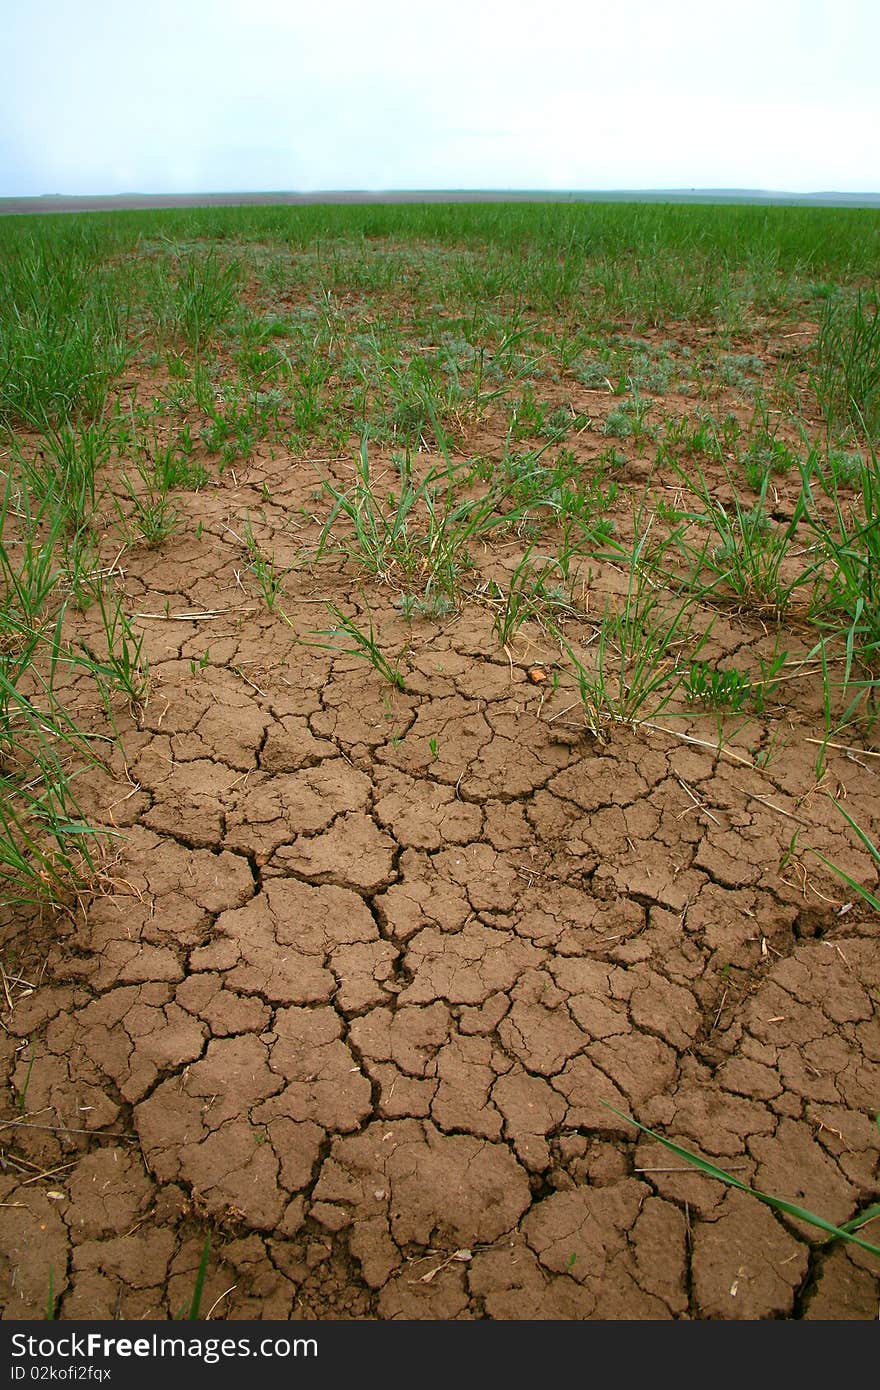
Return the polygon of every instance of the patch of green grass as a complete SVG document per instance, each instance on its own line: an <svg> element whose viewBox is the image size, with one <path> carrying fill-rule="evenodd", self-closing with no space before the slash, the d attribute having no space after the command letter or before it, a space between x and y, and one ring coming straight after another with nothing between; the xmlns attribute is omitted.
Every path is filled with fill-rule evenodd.
<svg viewBox="0 0 880 1390"><path fill-rule="evenodd" d="M233 386L225 387L221 398L205 404L208 422L201 430L201 438L208 450L221 455L221 469L241 459L249 459L257 442L272 436L280 428L279 413L285 400L279 390L244 391Z"/></svg>
<svg viewBox="0 0 880 1390"><path fill-rule="evenodd" d="M274 554L266 554L255 537L250 519L246 519L244 529L244 542L249 559L249 569L254 577L267 609L271 613L276 610L282 597L285 575L279 571Z"/></svg>
<svg viewBox="0 0 880 1390"><path fill-rule="evenodd" d="M13 507L13 481L8 474L0 506L0 568L4 581L0 603L0 904L63 899L70 887L95 870L94 842L103 834L83 820L74 789L75 773L93 759L92 732L78 727L59 693L59 678L84 675L102 692L125 686L134 699L144 692L133 687L140 649L116 601L100 599L108 645L107 658L85 651L74 652L63 634L69 601L79 588L95 592L93 578L69 567L77 562L71 553L65 513L57 508L54 497L33 516L27 487L17 492L18 505Z"/></svg>
<svg viewBox="0 0 880 1390"><path fill-rule="evenodd" d="M626 567L626 591L618 601L607 600L593 649L584 661L565 640L563 644L572 662L585 713L593 733L600 736L604 721L634 724L667 711L677 692L681 689L708 633L695 635L694 623L699 595L687 580L668 590L659 581L670 539L648 549L654 519L641 513L634 518L635 539L627 555L620 547L616 559Z"/></svg>
<svg viewBox="0 0 880 1390"><path fill-rule="evenodd" d="M144 647L144 635L135 633L131 621L123 611L122 600L118 595L107 593L102 585L97 585L95 593L106 649L103 655L96 653L84 644L83 649L91 661L91 671L102 692L109 712L111 695L116 690L126 696L133 713L137 714L145 704L149 683L149 669Z"/></svg>
<svg viewBox="0 0 880 1390"><path fill-rule="evenodd" d="M447 594L435 590L421 595L403 593L394 602L394 607L398 609L408 622L415 616L426 618L443 619L456 611L456 601Z"/></svg>
<svg viewBox="0 0 880 1390"><path fill-rule="evenodd" d="M27 486L18 489L10 472L5 479L0 505L0 570L4 583L4 593L1 601L3 617L15 620L22 614L35 631L39 630L38 618L47 610L62 577L59 555L66 529L67 518L65 510L57 505L54 498L35 507Z"/></svg>
<svg viewBox="0 0 880 1390"><path fill-rule="evenodd" d="M637 446L647 439L654 437L654 428L646 422L651 407L649 402L635 395L628 405L618 407L609 413L602 426L602 432L607 436L623 439L631 438Z"/></svg>
<svg viewBox="0 0 880 1390"><path fill-rule="evenodd" d="M822 316L816 348L816 362L812 383L830 433L849 433L854 437L876 443L880 442L880 301L859 291L857 295L838 294L829 299Z"/></svg>
<svg viewBox="0 0 880 1390"><path fill-rule="evenodd" d="M716 419L709 411L702 409L693 415L665 416L662 427L662 435L658 451L658 463L669 462L674 466L682 457L722 462L726 453L734 450L741 433L739 424L734 416L729 415L723 420Z"/></svg>
<svg viewBox="0 0 880 1390"><path fill-rule="evenodd" d="M746 395L754 394L757 382L763 377L764 368L761 359L754 354L726 353L721 355L717 371L717 379L722 385L730 387Z"/></svg>
<svg viewBox="0 0 880 1390"><path fill-rule="evenodd" d="M558 561L548 557L533 557L533 546L529 546L522 558L512 571L509 582L503 587L494 582L489 586L488 597L495 610L493 628L501 645L506 647L526 620L533 619L548 632L558 633L560 619L573 613L570 595L559 584L561 569Z"/></svg>
<svg viewBox="0 0 880 1390"><path fill-rule="evenodd" d="M511 414L510 437L516 441L542 434L549 428L554 412L552 405L538 400L532 387L527 387L518 400L513 404ZM570 418L564 415L562 420L563 434L570 422Z"/></svg>
<svg viewBox="0 0 880 1390"><path fill-rule="evenodd" d="M830 450L827 454L824 470L819 464L818 456L814 457L812 472L828 472L831 490L858 487L861 481L864 464L864 459L861 453L854 451Z"/></svg>
<svg viewBox="0 0 880 1390"><path fill-rule="evenodd" d="M157 480L156 474L139 463L138 472L142 486L138 488L127 473L123 473L120 479L129 505L125 506L116 498L116 509L126 537L129 543L137 543L140 539L149 549L157 549L178 527L178 512L170 500L167 487Z"/></svg>
<svg viewBox="0 0 880 1390"><path fill-rule="evenodd" d="M110 233L102 249L98 233L81 224L54 233L39 225L0 231L0 429L23 424L36 430L58 429L74 419L94 420L100 416L111 383L124 367L134 348L128 337L128 308L124 276L107 264L117 239Z"/></svg>
<svg viewBox="0 0 880 1390"><path fill-rule="evenodd" d="M481 497L458 497L458 488L471 476L468 466L453 466L447 455L443 466L431 466L418 481L410 454L396 455L388 472L376 475L371 462L367 438L363 438L356 463L353 486L344 490L326 478L323 486L332 499L332 507L323 528L317 549L318 558L327 553L341 520L348 523L349 534L336 543L343 553L376 578L411 592L416 582L428 598L439 592L453 599L459 590L464 572L470 567L469 545L493 530L510 524L510 518L498 511L498 494L491 490Z"/></svg>
<svg viewBox="0 0 880 1390"><path fill-rule="evenodd" d="M212 247L206 252L190 252L172 256L170 276L167 263L159 262L152 287L151 304L156 325L161 339L185 345L195 355L201 354L221 327L229 323L238 308L238 295L240 268L236 260L223 264Z"/></svg>
<svg viewBox="0 0 880 1390"><path fill-rule="evenodd" d="M66 528L70 531L79 530L91 521L97 505L97 473L108 459L111 447L110 432L106 425L95 422L83 425L62 424L57 430L50 427L32 451L25 453L16 447L15 455L23 482L35 505L54 504L63 510Z"/></svg>
<svg viewBox="0 0 880 1390"><path fill-rule="evenodd" d="M60 619L50 633L28 631L26 621L20 619L18 634L7 616L0 624L0 724L0 906L63 899L71 887L96 868L91 845L100 833L84 822L73 789L74 770L91 758L87 734L79 729L57 699L53 685L54 670L60 661L89 669L89 663L72 657L62 649ZM27 663L9 661L5 654L17 635L25 642ZM34 694L25 693L19 678L24 674Z"/></svg>
<svg viewBox="0 0 880 1390"><path fill-rule="evenodd" d="M611 525L604 517L620 495L620 486L614 478L606 478L607 474L620 466L620 459L613 450L608 450L590 465L577 460L572 449L562 449L551 459L548 444L523 454L512 454L506 450L499 469L490 467L488 473L504 496L504 504L513 508L516 514L530 521L537 519L540 527L550 523L558 523L564 533L566 551L572 552L578 548L577 535L581 545L599 532L607 533Z"/></svg>
<svg viewBox="0 0 880 1390"><path fill-rule="evenodd" d="M149 475L159 491L167 493L176 488L198 490L210 480L209 470L194 457L195 446L190 425L185 423L179 427L161 427L155 417L145 412L132 412L127 421L120 421L116 430L116 447L120 456L131 455L136 461L144 479Z"/></svg>
<svg viewBox="0 0 880 1390"><path fill-rule="evenodd" d="M700 704L709 709L721 709L736 712L743 708L752 694L752 684L748 673L736 668L717 668L705 661L691 661L689 669L683 680L683 689L688 700Z"/></svg>
<svg viewBox="0 0 880 1390"><path fill-rule="evenodd" d="M842 497L836 476L817 466L814 458L806 461L801 470L805 513L808 526L824 560L819 593L819 620L826 631L838 631L846 646L848 676L855 661L871 672L880 670L880 456L873 448L861 459L854 497Z"/></svg>
<svg viewBox="0 0 880 1390"><path fill-rule="evenodd" d="M782 476L797 468L797 458L788 445L781 440L776 439L767 444L752 442L747 451L741 456L740 461L747 481L752 488L759 491L769 476Z"/></svg>
<svg viewBox="0 0 880 1390"><path fill-rule="evenodd" d="M706 709L730 713L740 712L748 706L757 714L762 714L778 689L788 652L776 650L770 658L759 658L759 673L737 667L721 667L704 660L692 660L683 681L683 692L689 701Z"/></svg>
<svg viewBox="0 0 880 1390"><path fill-rule="evenodd" d="M685 490L697 500L700 510L689 514L690 526L680 526L676 531L676 544L696 582L702 583L706 594L730 596L780 615L786 611L800 588L815 585L818 562L809 558L807 564L792 568L790 562L806 505L801 494L789 520L780 524L771 517L767 503L769 476L765 473L755 502L747 506L726 474L732 495L730 502L722 502L698 465L689 469L676 465L676 472ZM696 540L691 538L691 527L697 527Z"/></svg>
<svg viewBox="0 0 880 1390"><path fill-rule="evenodd" d="M327 603L327 610L337 621L337 625L318 634L332 639L324 643L308 643L334 652L364 659L390 684L401 691L405 691L405 678L398 664L386 657L381 647L368 609L367 617L368 625L366 631L336 604ZM347 639L350 645L339 645L339 638Z"/></svg>

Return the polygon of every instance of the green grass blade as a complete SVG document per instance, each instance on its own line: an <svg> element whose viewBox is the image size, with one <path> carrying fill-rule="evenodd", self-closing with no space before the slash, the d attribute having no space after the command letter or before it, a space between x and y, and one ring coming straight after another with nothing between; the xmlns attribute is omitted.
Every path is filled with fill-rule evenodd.
<svg viewBox="0 0 880 1390"><path fill-rule="evenodd" d="M819 851L813 849L809 851L838 877L867 902L871 907L880 913L880 900L867 889Z"/></svg>
<svg viewBox="0 0 880 1390"><path fill-rule="evenodd" d="M880 1258L880 1248L853 1235L851 1230L837 1226L821 1217L783 1199L767 1194L744 1183L729 1173L661 1135L603 1101L602 1104L620 1118L626 1121L705 1174L753 1196L758 1200L776 1210L825 1231L832 1238L841 1238L857 1245Z"/></svg>
<svg viewBox="0 0 880 1390"><path fill-rule="evenodd" d="M188 1320L199 1320L204 1285L206 1277L211 1245L211 1236L209 1232L205 1239L198 1268L189 1312Z"/></svg>

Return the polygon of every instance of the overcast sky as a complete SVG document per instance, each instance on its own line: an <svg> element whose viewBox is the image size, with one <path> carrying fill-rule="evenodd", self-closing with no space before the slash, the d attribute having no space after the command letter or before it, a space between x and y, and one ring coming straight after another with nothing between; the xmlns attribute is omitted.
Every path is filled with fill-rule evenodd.
<svg viewBox="0 0 880 1390"><path fill-rule="evenodd" d="M880 191L880 0L460 0L146 0L0 0L5 61L0 94L0 195L283 190L745 188L793 191Z"/></svg>

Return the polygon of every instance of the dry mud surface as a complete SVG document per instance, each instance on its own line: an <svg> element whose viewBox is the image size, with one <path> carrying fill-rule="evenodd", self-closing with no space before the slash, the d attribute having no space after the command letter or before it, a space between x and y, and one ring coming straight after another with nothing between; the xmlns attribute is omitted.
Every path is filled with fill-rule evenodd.
<svg viewBox="0 0 880 1390"><path fill-rule="evenodd" d="M877 1262L853 1246L822 1247L815 1231L696 1171L623 1119L630 1114L738 1177L842 1224L877 1198L880 961L877 921L811 858L788 852L794 832L865 881L871 872L824 793L844 793L864 812L876 796L878 765L834 751L823 788L814 777L817 708L805 707L780 756L756 767L746 733L719 757L708 720L703 743L645 726L591 735L570 680L549 688L559 649L527 625L501 650L486 606L407 623L376 584L368 610L387 650L400 654L406 690L393 689L368 663L314 644L330 599L366 623L365 592L345 564L296 565L320 527L291 517L315 507L315 468L268 447L209 491L184 498L187 524L158 551L131 549L119 561L125 593L150 662L150 696L137 717L116 711L122 743L79 783L85 812L121 833L101 882L67 914L9 921L0 1050L9 1080L0 1132L0 1294L6 1318L43 1317L50 1288L61 1318L172 1318L188 1306L206 1233L213 1237L202 1310L217 1318L874 1319L878 1308ZM239 543L243 515L262 517L262 535L287 573L281 611L268 612L248 579ZM731 611L712 632L717 651L729 655L760 638L760 624ZM613 589L613 570L596 566L590 582ZM323 463L341 483L351 466ZM479 564L504 566L503 546Z"/></svg>

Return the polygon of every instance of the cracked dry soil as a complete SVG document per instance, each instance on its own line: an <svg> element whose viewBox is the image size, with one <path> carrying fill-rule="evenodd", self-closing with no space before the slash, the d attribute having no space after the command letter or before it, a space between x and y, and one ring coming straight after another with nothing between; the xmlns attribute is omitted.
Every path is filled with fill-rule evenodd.
<svg viewBox="0 0 880 1390"><path fill-rule="evenodd" d="M138 719L119 714L120 744L79 787L86 813L122 833L106 875L69 915L6 921L8 976L0 1048L7 1073L0 1182L0 1293L6 1318L43 1317L50 1286L61 1318L174 1318L189 1302L206 1232L213 1234L203 1308L217 1318L602 1319L876 1318L877 1262L854 1246L822 1245L815 1231L690 1168L614 1113L630 1114L749 1182L840 1224L877 1198L878 924L858 901L848 905L815 859L784 862L793 830L864 880L869 870L813 778L816 710L805 703L797 738L764 768L650 728L618 728L599 744L571 711L573 690L532 685L528 664L559 658L542 634L525 626L511 652L498 649L490 611L475 604L447 619L406 622L377 588L369 609L389 651L404 650L405 692L390 688L368 664L298 640L321 628L328 597L363 615L365 598L346 566L291 569L281 613L268 614L246 586L230 525L272 492L260 515L280 547L286 519L315 489L312 471L268 452L185 505L204 526L124 557L124 587L150 661L150 696ZM835 751L828 775L863 811L876 793L876 769ZM755 638L745 616L721 621L712 638L730 653ZM101 713L83 686L78 713L97 727Z"/></svg>

